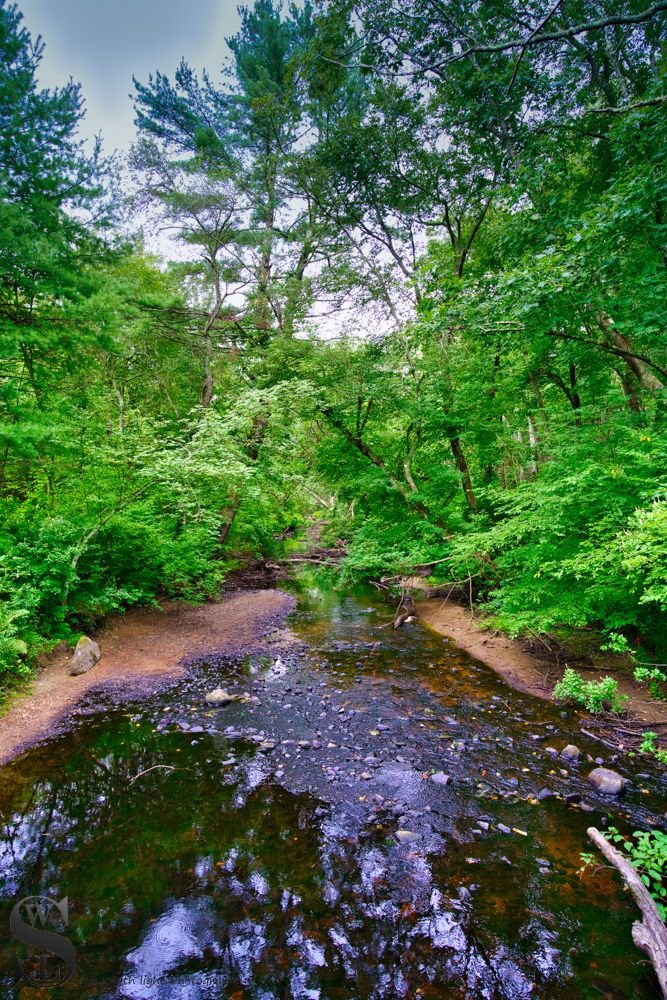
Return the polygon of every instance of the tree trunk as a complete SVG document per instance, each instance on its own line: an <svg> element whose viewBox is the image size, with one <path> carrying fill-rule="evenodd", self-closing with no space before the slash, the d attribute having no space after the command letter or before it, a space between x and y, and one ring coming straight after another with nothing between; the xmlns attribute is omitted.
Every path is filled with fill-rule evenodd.
<svg viewBox="0 0 667 1000"><path fill-rule="evenodd" d="M472 482L469 470L461 444L459 437L451 437L450 442L451 450L462 479L462 484L468 507L475 512L477 511L477 500L472 486Z"/></svg>
<svg viewBox="0 0 667 1000"><path fill-rule="evenodd" d="M597 316L598 325L612 343L620 352L625 362L637 379L642 388L654 392L664 388L663 384L643 361L636 356L629 341L615 327L612 320L602 313Z"/></svg>
<svg viewBox="0 0 667 1000"><path fill-rule="evenodd" d="M220 512L222 522L218 537L221 545L225 544L241 505L241 495L232 498L229 507Z"/></svg>

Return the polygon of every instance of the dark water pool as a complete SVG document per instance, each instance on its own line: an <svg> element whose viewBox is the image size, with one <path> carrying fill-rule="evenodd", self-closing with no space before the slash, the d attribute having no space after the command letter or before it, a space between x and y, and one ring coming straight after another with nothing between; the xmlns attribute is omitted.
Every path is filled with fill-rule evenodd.
<svg viewBox="0 0 667 1000"><path fill-rule="evenodd" d="M8 996L33 997L36 989L15 979L15 961L37 956L9 933L10 910L25 896L68 897L69 924L59 928L75 947L76 970L70 981L39 996L157 1000L269 1000L275 998L648 998L658 995L650 969L630 940L634 909L613 872L578 874L588 825L648 826L662 821L666 790L658 771L632 776L624 762L615 764L634 781L622 801L597 798L585 781L592 764L566 765L551 752L575 741L587 755L610 762L608 750L580 736L577 716L563 719L557 708L509 691L494 674L416 624L396 633L382 626L391 615L372 592L338 593L315 575L304 575L297 587L300 605L290 621L297 643L277 629L246 655L229 660L211 653L187 680L148 701L82 720L73 732L29 752L0 771L0 924L7 929L0 944L0 983ZM212 710L202 696L217 685L252 699ZM43 971L55 976L64 963L53 956ZM431 780L440 771L450 779L446 784ZM538 803L536 794L545 789L553 795Z"/></svg>

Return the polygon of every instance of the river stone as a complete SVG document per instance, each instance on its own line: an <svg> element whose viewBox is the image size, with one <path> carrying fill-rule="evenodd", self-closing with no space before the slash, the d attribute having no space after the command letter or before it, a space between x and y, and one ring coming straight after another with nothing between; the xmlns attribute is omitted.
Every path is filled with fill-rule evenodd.
<svg viewBox="0 0 667 1000"><path fill-rule="evenodd" d="M407 844L412 843L420 839L420 835L418 833L405 829L398 829L395 834L397 840L402 844Z"/></svg>
<svg viewBox="0 0 667 1000"><path fill-rule="evenodd" d="M627 780L614 770L602 767L596 767L588 776L588 780L595 786L597 790L607 795L620 795L623 791Z"/></svg>
<svg viewBox="0 0 667 1000"><path fill-rule="evenodd" d="M226 705L238 699L223 688L218 688L206 694L205 701L209 704L217 706Z"/></svg>
<svg viewBox="0 0 667 1000"><path fill-rule="evenodd" d="M69 668L69 675L76 676L86 673L99 661L101 654L101 650L97 643L83 635L79 640L75 649Z"/></svg>
<svg viewBox="0 0 667 1000"><path fill-rule="evenodd" d="M430 780L435 783L441 785L446 785L450 783L451 779L448 775L441 771L432 775Z"/></svg>
<svg viewBox="0 0 667 1000"><path fill-rule="evenodd" d="M581 756L581 750L575 745L569 744L561 751L560 756L562 759L574 762L578 761Z"/></svg>

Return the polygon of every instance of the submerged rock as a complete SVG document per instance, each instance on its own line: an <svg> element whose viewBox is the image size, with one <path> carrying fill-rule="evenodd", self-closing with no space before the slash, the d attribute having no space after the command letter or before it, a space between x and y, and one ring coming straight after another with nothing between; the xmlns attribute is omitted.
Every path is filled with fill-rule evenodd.
<svg viewBox="0 0 667 1000"><path fill-rule="evenodd" d="M82 636L78 642L73 655L68 672L70 676L77 676L88 672L99 660L101 656L101 651L99 645L86 636Z"/></svg>
<svg viewBox="0 0 667 1000"><path fill-rule="evenodd" d="M614 770L602 767L596 767L588 776L588 780L595 786L597 790L607 795L620 795L624 790L627 780Z"/></svg>
<svg viewBox="0 0 667 1000"><path fill-rule="evenodd" d="M575 745L569 744L560 752L560 757L565 760L575 762L579 760L581 756L581 750Z"/></svg>

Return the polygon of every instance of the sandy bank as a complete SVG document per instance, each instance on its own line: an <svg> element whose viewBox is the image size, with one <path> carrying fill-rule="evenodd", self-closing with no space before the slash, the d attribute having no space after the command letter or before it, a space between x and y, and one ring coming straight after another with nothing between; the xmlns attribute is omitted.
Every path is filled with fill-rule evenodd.
<svg viewBox="0 0 667 1000"><path fill-rule="evenodd" d="M437 633L451 638L456 645L498 673L511 688L546 699L551 699L553 688L567 665L567 650L563 651L562 662L558 666L552 660L526 650L523 641L484 629L473 618L468 607L439 598L417 602L418 615L422 623ZM628 697L627 709L630 716L646 724L646 728L667 724L667 703L650 699L645 688L635 683L629 671L616 669L608 671L584 667L573 661L572 666L584 674L587 680L597 680L611 674L618 680L620 692Z"/></svg>
<svg viewBox="0 0 667 1000"><path fill-rule="evenodd" d="M211 603L196 607L178 602L165 603L161 611L138 608L110 618L106 626L93 636L102 648L102 658L90 672L77 677L70 677L67 672L71 654L67 651L50 657L25 693L18 696L8 711L0 720L0 763L5 763L22 750L61 728L65 728L74 710L86 696L110 692L116 701L150 694L166 682L177 680L184 673L181 660L209 650L226 651L251 642L291 609L293 600L276 589L233 594L219 603Z"/></svg>

